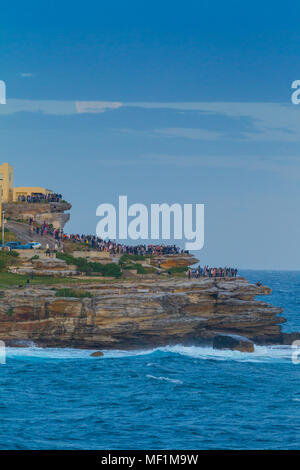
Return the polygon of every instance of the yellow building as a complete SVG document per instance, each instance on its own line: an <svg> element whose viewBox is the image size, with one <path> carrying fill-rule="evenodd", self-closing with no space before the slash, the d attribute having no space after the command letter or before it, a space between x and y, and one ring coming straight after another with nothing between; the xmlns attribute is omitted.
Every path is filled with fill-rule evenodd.
<svg viewBox="0 0 300 470"><path fill-rule="evenodd" d="M3 163L0 167L0 203L5 202L12 202L13 200L13 192L14 194L13 185L13 167L7 163Z"/></svg>
<svg viewBox="0 0 300 470"><path fill-rule="evenodd" d="M46 196L53 193L54 192L50 190L45 188L39 187L15 187L17 188L13 188L13 201L18 201L20 196L24 196L25 198L28 196L37 196L42 195Z"/></svg>
<svg viewBox="0 0 300 470"><path fill-rule="evenodd" d="M0 167L0 203L6 203L18 201L20 196L25 196L25 198L28 196L46 196L54 192L50 190L42 187L18 187L14 188L13 183L13 166L7 163L3 163Z"/></svg>
<svg viewBox="0 0 300 470"><path fill-rule="evenodd" d="M26 201L27 196L33 197L46 196L49 194L53 194L53 191L45 188L39 187L13 187L13 167L8 163L3 163L0 167L0 228L2 223L2 203L18 202L23 195Z"/></svg>

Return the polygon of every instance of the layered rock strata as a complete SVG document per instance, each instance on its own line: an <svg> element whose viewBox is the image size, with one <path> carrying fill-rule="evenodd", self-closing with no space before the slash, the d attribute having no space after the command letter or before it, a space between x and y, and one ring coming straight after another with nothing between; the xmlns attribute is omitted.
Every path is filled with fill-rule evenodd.
<svg viewBox="0 0 300 470"><path fill-rule="evenodd" d="M256 295L267 295L271 293L270 289L253 285L243 278L223 279L194 279L190 281L172 278L167 280L144 280L132 282L120 281L103 284L89 282L79 287L92 294L93 298L70 298L56 297L54 288L39 287L23 289L8 289L0 291L0 339L10 344L26 340L33 341L38 345L52 347L76 347L96 349L121 349L144 348L172 344L214 345L219 348L224 346L224 336L233 338L240 337L238 350L243 350L243 336L246 343L246 350L251 351L251 342L258 344L280 344L288 341L281 331L280 324L286 321L283 317L277 317L283 310L260 300L255 300ZM220 338L220 334L223 338L223 344Z"/></svg>

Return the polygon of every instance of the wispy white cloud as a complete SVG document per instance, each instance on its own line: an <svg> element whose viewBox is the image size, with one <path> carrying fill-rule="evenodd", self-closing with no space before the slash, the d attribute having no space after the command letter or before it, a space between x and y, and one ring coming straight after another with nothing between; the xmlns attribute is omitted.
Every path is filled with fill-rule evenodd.
<svg viewBox="0 0 300 470"><path fill-rule="evenodd" d="M7 104L0 107L0 115L10 115L15 114L21 112L29 112L46 114L53 115L59 115L57 116L66 115L77 114L76 103L73 101L39 100L7 99Z"/></svg>
<svg viewBox="0 0 300 470"><path fill-rule="evenodd" d="M118 109L123 106L123 103L119 102L97 101L88 102L86 101L77 101L76 104L76 109L78 113L90 113L94 114L98 113L102 113L110 109Z"/></svg>
<svg viewBox="0 0 300 470"><path fill-rule="evenodd" d="M30 72L21 72L20 75L21 77L26 78L30 78L34 77L34 74Z"/></svg>
<svg viewBox="0 0 300 470"><path fill-rule="evenodd" d="M235 119L247 119L248 124L247 129L237 131L233 134L227 122L225 129L212 130L194 127L172 127L155 129L148 129L147 132L168 137L179 137L187 139L194 139L221 141L226 138L237 141L280 142L300 142L300 107L290 104L270 103L196 102L184 103L130 102L104 101L88 101L20 100L8 99L6 106L0 107L0 114L12 114L24 111L55 115L90 114L104 113L108 111L117 111L121 108L166 109L187 113L191 111L198 112L202 115L216 116L216 118L225 117Z"/></svg>
<svg viewBox="0 0 300 470"><path fill-rule="evenodd" d="M139 158L125 159L111 159L102 161L102 165L114 167L145 165L159 165L171 167L194 168L205 167L209 168L232 169L273 173L285 178L300 180L300 159L296 156L269 156L263 157L254 155L245 157L238 156L206 155L180 155L158 154L143 154Z"/></svg>
<svg viewBox="0 0 300 470"><path fill-rule="evenodd" d="M210 140L215 141L224 138L225 134L224 132L219 132L198 128L164 128L160 129L156 129L152 132L162 135L166 137L176 137L192 139L197 140Z"/></svg>

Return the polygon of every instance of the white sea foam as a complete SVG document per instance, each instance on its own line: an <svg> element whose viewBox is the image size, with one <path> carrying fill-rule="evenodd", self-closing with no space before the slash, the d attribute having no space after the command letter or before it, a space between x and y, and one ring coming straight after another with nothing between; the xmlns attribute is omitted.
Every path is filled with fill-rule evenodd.
<svg viewBox="0 0 300 470"><path fill-rule="evenodd" d="M102 360L107 358L114 359L147 355L151 355L159 353L163 355L179 355L199 360L231 361L256 363L257 362L284 362L291 361L292 350L290 346L255 346L255 351L251 353L227 350L217 350L209 347L175 345L151 349L125 351L123 350L103 350L104 356L97 361ZM64 348L42 348L32 346L28 347L10 347L6 348L6 355L8 359L45 359L68 360L96 360L91 355L95 350ZM152 365L152 362L146 365Z"/></svg>
<svg viewBox="0 0 300 470"><path fill-rule="evenodd" d="M205 360L211 360L226 361L230 360L240 362L274 362L291 360L292 351L290 346L256 346L253 353L228 350L220 350L210 347L188 346L177 345L175 346L168 346L159 349L163 352L175 353L193 358Z"/></svg>
<svg viewBox="0 0 300 470"><path fill-rule="evenodd" d="M99 350L92 350L68 348L42 348L34 346L28 347L6 347L6 358L24 358L59 359L90 359L95 361L95 357L91 357L92 353ZM143 355L151 354L152 350L134 350L130 351L116 350L102 350L105 358L119 358Z"/></svg>
<svg viewBox="0 0 300 470"><path fill-rule="evenodd" d="M152 379L160 381L164 381L169 382L176 384L183 384L183 382L181 380L169 378L170 377L159 376L159 377L148 374L147 373L146 377Z"/></svg>

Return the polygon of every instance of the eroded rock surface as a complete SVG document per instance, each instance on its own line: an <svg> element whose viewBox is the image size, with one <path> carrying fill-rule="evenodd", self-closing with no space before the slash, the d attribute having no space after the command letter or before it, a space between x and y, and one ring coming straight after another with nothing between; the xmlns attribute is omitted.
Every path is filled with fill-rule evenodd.
<svg viewBox="0 0 300 470"><path fill-rule="evenodd" d="M0 292L0 339L9 342L29 340L43 346L72 347L80 347L98 349L128 349L173 344L213 345L214 339L221 334L226 335L239 335L257 344L279 344L287 340L281 332L280 324L286 321L283 317L277 317L283 310L254 298L258 295L270 294L270 289L253 285L243 278L225 279L217 280L206 278L188 281L183 279L153 280L142 280L138 282L122 281L103 284L89 282L80 288L92 293L94 298L64 298L55 296L55 289L46 287L21 289L7 289Z"/></svg>
<svg viewBox="0 0 300 470"><path fill-rule="evenodd" d="M46 223L51 224L56 228L63 228L69 219L71 214L64 212L70 210L72 206L67 202L36 203L29 204L24 202L16 203L7 203L3 204L3 208L5 211L6 217L9 217L10 219L19 221L21 220L25 221L32 218L40 224Z"/></svg>

